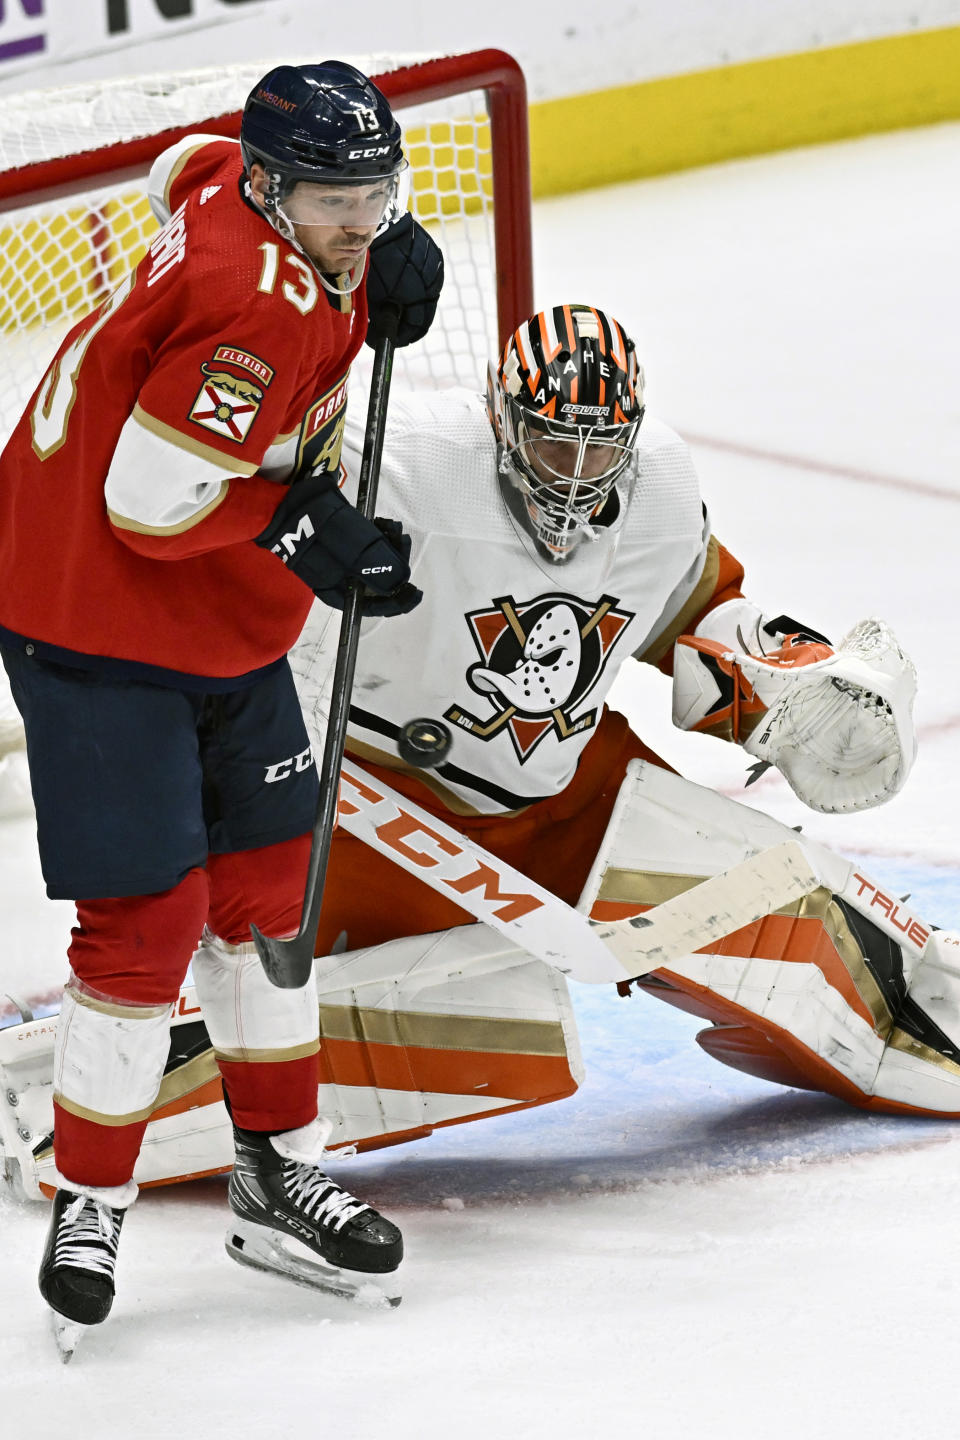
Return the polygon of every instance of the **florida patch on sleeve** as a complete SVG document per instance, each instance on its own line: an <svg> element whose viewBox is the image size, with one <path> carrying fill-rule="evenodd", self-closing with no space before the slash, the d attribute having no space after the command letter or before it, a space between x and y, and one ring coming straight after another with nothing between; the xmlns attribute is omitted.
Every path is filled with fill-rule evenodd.
<svg viewBox="0 0 960 1440"><path fill-rule="evenodd" d="M205 379L189 413L189 419L220 437L243 444L256 418L264 395L263 386L268 385L273 377L273 371L261 361L243 351L221 346L211 362L205 362L201 367ZM239 377L219 367L217 361L221 365L225 362L251 371L261 383L246 377Z"/></svg>

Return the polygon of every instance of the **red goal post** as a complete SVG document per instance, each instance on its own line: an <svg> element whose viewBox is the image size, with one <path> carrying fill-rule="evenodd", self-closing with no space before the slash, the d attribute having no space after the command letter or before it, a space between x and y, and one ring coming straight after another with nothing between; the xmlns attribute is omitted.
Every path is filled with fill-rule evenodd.
<svg viewBox="0 0 960 1440"><path fill-rule="evenodd" d="M268 66L261 63L10 95L0 98L0 443L4 442L66 330L103 299L141 257L156 226L142 185L154 157L184 135L198 131L237 138L243 99ZM436 324L424 343L398 355L398 376L429 384L482 386L487 362L533 305L527 89L518 63L503 51L488 49L461 55L400 62L381 56L353 60L383 89L400 118L412 173L412 209L436 236L445 254L447 278Z"/></svg>

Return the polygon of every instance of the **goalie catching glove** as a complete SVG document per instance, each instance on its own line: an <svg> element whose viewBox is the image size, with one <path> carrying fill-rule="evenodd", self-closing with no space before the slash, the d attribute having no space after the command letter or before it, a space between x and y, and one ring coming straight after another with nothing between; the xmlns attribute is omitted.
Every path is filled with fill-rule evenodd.
<svg viewBox="0 0 960 1440"><path fill-rule="evenodd" d="M750 601L736 598L710 612L694 634L679 637L674 652L673 719L679 728L704 731L742 744L747 753L778 768L799 798L812 809L825 813L853 812L875 806L894 796L903 785L917 754L911 711L916 690L916 671L885 623L871 618L856 625L834 651L824 637L783 616L768 621Z"/></svg>
<svg viewBox="0 0 960 1440"><path fill-rule="evenodd" d="M370 522L346 500L328 476L311 476L293 484L264 531L254 539L256 544L275 553L326 605L343 610L350 582L359 581L364 587L360 611L365 616L393 616L409 612L422 600L422 592L410 583L410 538L396 521L379 518Z"/></svg>

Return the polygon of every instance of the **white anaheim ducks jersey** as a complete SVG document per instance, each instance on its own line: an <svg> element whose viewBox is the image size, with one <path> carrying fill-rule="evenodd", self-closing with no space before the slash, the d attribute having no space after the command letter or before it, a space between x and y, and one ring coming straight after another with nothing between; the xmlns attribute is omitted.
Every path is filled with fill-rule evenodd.
<svg viewBox="0 0 960 1440"><path fill-rule="evenodd" d="M405 723L417 717L444 720L454 734L448 761L430 773L430 786L460 813L501 813L556 794L570 782L620 664L633 653L643 654L690 598L704 568L709 532L689 451L674 431L647 416L639 429L639 470L633 498L604 542L584 541L569 562L558 564L536 555L529 537L519 530L500 494L493 434L482 396L459 390L391 396L376 512L400 520L412 539L412 576L425 598L410 615L364 621L351 700L348 751L397 766L396 734ZM341 617L317 602L291 659L305 709L325 713ZM343 453L348 498L354 499L362 455L364 400L354 395L348 408Z"/></svg>

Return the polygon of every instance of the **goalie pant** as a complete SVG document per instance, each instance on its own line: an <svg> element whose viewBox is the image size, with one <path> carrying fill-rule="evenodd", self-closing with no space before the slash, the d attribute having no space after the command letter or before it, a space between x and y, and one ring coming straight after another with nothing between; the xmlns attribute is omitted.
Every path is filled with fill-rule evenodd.
<svg viewBox="0 0 960 1440"><path fill-rule="evenodd" d="M696 1038L706 1053L725 1064L775 1083L825 1092L868 1110L960 1115L960 939L928 925L856 866L804 840L826 883L787 911L765 918L679 963L636 980L644 991L710 1022ZM369 772L597 920L635 915L766 847L797 835L763 813L682 779L642 744L619 713L606 710L567 790L514 816L454 817L419 777L355 760ZM473 921L461 908L340 829L332 844L316 953L325 954L345 930L351 950L384 944L396 937L447 929Z"/></svg>

